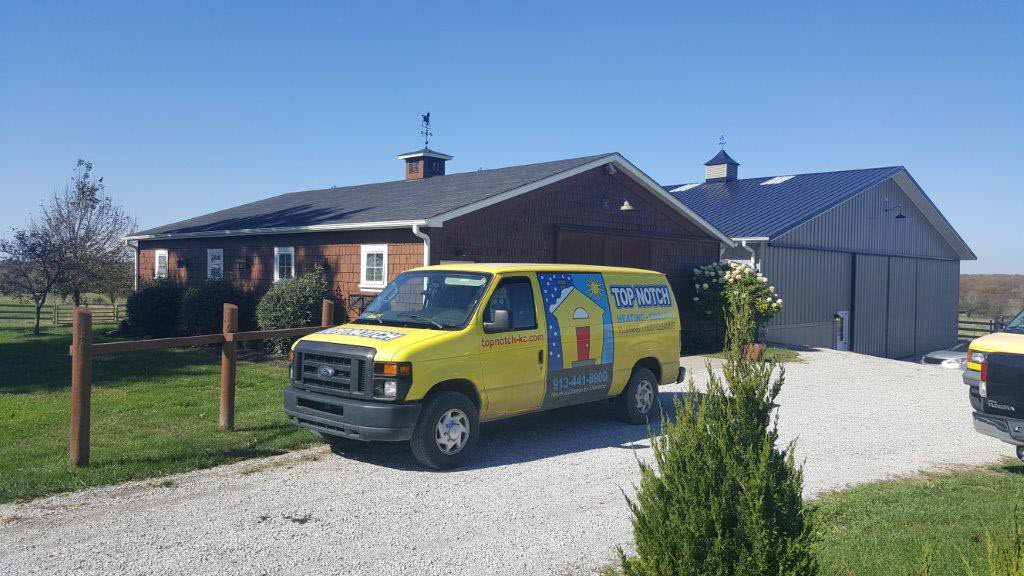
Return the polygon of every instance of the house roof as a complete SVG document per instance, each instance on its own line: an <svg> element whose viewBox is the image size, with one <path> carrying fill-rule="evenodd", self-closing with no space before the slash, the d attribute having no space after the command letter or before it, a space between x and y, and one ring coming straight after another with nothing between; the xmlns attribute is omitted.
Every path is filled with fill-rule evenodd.
<svg viewBox="0 0 1024 576"><path fill-rule="evenodd" d="M608 155L595 155L556 161L445 175L416 180L403 180L287 193L139 232L129 238L214 232L304 228L335 224L360 224L424 220L580 166Z"/></svg>
<svg viewBox="0 0 1024 576"><path fill-rule="evenodd" d="M738 166L740 164L733 159L722 149L711 159L705 163L705 166L710 166L726 164Z"/></svg>
<svg viewBox="0 0 1024 576"><path fill-rule="evenodd" d="M726 245L734 245L730 238L674 198L659 185L618 153L611 153L548 162L437 176L416 180L405 180L289 193L138 232L125 238L131 240L159 238L229 236L355 229L408 227L414 225L441 226L445 221L605 164L612 164L631 176L668 206Z"/></svg>
<svg viewBox="0 0 1024 576"><path fill-rule="evenodd" d="M754 239L772 239L892 177L956 252L964 259L975 259L975 255L902 166L890 166L877 168L742 179L731 181L665 186L672 195L703 218L735 240Z"/></svg>

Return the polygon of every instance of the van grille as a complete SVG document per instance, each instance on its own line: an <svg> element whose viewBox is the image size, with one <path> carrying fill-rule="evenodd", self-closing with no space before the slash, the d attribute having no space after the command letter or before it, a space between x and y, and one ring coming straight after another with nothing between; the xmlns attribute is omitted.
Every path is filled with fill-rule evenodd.
<svg viewBox="0 0 1024 576"><path fill-rule="evenodd" d="M369 364L365 359L342 355L328 354L316 352L298 352L296 360L296 386L318 392L340 395L365 395L367 386Z"/></svg>

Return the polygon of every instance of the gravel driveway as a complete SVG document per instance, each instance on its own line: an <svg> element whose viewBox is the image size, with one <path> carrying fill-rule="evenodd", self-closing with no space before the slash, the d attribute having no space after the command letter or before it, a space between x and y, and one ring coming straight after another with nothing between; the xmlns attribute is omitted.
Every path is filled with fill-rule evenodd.
<svg viewBox="0 0 1024 576"><path fill-rule="evenodd" d="M636 459L650 457L646 429L616 423L609 407L593 404L486 425L472 468L444 473L420 471L405 446L357 445L345 459L320 448L170 477L0 506L0 574L416 574L584 574L614 557L615 547L631 540L631 527L622 494L638 478ZM803 352L805 362L787 365L787 383L779 400L783 438L799 437L798 458L805 459L807 494L947 464L981 464L1012 453L1005 445L972 432L965 388L957 371L831 351ZM707 377L700 358L682 359L698 382ZM664 402L684 388L678 384L662 391Z"/></svg>

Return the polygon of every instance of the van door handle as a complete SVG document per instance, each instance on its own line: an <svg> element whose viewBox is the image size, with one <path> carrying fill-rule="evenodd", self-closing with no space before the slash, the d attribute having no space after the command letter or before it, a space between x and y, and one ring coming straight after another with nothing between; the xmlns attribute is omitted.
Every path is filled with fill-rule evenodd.
<svg viewBox="0 0 1024 576"><path fill-rule="evenodd" d="M542 349L538 351L537 357L538 363L538 364L543 365L543 356L544 350Z"/></svg>

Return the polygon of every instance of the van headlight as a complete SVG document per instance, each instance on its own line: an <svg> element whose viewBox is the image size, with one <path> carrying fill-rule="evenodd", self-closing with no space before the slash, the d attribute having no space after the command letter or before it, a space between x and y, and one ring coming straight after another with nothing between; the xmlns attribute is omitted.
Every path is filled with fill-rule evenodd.
<svg viewBox="0 0 1024 576"><path fill-rule="evenodd" d="M373 395L375 399L392 401L404 398L411 386L412 374L412 367L410 362L380 362L374 364Z"/></svg>
<svg viewBox="0 0 1024 576"><path fill-rule="evenodd" d="M970 350L968 354L968 361L972 363L983 364L986 358L985 353L976 351Z"/></svg>

